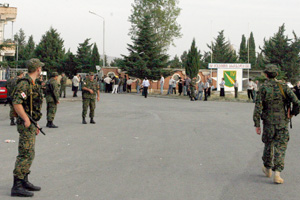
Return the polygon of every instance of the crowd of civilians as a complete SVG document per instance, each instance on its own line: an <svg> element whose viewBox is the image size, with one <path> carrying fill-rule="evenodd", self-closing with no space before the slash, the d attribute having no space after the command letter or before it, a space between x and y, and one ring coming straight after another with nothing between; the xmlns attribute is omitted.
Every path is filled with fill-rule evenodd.
<svg viewBox="0 0 300 200"><path fill-rule="evenodd" d="M113 76L112 78L109 76L105 76L100 80L96 74L95 78L100 85L101 90L107 93L117 94L118 93L131 93L133 84L135 81L136 91L138 95L142 90L142 94L146 99L148 94L148 89L150 85L149 81L146 76L142 82L140 79L133 79L130 77L123 76L125 77ZM197 86L192 87L192 83L191 79L186 75L183 80L180 76L177 81L173 77L169 80L168 87L167 95L173 94L177 94L176 91L178 85L178 95L181 96L182 95L191 97L191 89L195 89L195 100L202 100L207 101L207 98L211 96L211 90L215 89L212 83L212 79L209 75L204 77L204 81L200 80L197 84ZM247 84L247 92L248 100L255 102L256 95L259 87L259 81L254 81L250 78ZM86 77L82 77L82 76L78 74L73 77L72 81L72 85L73 97L77 97L77 92L81 90L81 86ZM223 77L221 83L219 83L220 89L220 97L225 97L225 82ZM299 100L300 98L300 81L292 88ZM165 80L162 74L159 82L160 86L160 94L163 94ZM238 80L234 80L234 94L235 98L238 98L238 91L239 85L237 81Z"/></svg>

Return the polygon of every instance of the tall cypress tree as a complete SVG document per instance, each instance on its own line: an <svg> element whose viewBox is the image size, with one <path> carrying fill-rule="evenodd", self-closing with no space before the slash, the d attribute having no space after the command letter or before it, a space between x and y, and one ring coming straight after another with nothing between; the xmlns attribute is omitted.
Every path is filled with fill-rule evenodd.
<svg viewBox="0 0 300 200"><path fill-rule="evenodd" d="M33 39L33 36L31 35L28 40L27 45L26 43L25 50L24 59L27 60L28 60L34 57L35 43Z"/></svg>
<svg viewBox="0 0 300 200"><path fill-rule="evenodd" d="M163 68L167 67L168 56L164 54L161 45L158 45L158 38L153 28L153 24L151 23L151 19L150 15L146 14L143 18L142 23L138 25L137 37L132 39L134 44L128 44L129 57L122 55L124 59L124 65L123 69L127 71L129 75L134 76L140 78L148 77L149 79L158 80L160 76L160 74L164 72Z"/></svg>
<svg viewBox="0 0 300 200"><path fill-rule="evenodd" d="M245 35L242 35L242 40L240 45L239 54L239 62L242 63L246 63L248 60L248 54L246 44L246 39Z"/></svg>
<svg viewBox="0 0 300 200"><path fill-rule="evenodd" d="M191 47L187 55L186 68L185 66L186 73L191 79L197 76L198 73L200 68L200 60L202 56L200 52L197 48L196 45L195 39L193 39Z"/></svg>
<svg viewBox="0 0 300 200"><path fill-rule="evenodd" d="M256 63L256 53L255 48L256 50L255 43L253 33L251 32L249 40L249 44L248 42L247 47L248 50L248 45L250 45L249 48L249 61L251 64L252 68L254 68Z"/></svg>
<svg viewBox="0 0 300 200"><path fill-rule="evenodd" d="M95 71L95 65L96 66L100 64L100 55L98 51L98 49L96 44L95 42L92 50L91 61L91 68L94 68L94 69L91 70L94 71Z"/></svg>

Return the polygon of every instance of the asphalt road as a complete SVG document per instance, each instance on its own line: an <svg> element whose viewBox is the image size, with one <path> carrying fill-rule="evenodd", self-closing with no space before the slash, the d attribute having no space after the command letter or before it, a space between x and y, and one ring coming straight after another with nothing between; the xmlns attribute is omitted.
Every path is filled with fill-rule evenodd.
<svg viewBox="0 0 300 200"><path fill-rule="evenodd" d="M256 135L253 125L252 118L254 103L204 102L192 102L188 100L150 97L146 99L140 96L123 94L101 94L101 100L97 104L95 120L97 124L81 125L81 101L64 100L60 103L54 123L60 127L56 129L43 128L47 135L38 135L36 145L36 155L31 171L30 180L35 184L42 187L42 191L35 193L34 199L49 200L189 200L299 200L300 176L300 156L299 152L300 134L300 117L293 119L294 128L290 132L291 137L288 147L286 158L286 167L281 176L286 180L282 186L273 184L272 179L264 177L261 171L262 163L261 159L263 147L260 137ZM17 152L18 134L15 127L9 126L8 109L0 104L0 200L12 199L10 193L13 177L12 173ZM44 115L40 123L44 128L46 123L45 110L46 105L42 105ZM3 143L7 139L16 140L16 143Z"/></svg>

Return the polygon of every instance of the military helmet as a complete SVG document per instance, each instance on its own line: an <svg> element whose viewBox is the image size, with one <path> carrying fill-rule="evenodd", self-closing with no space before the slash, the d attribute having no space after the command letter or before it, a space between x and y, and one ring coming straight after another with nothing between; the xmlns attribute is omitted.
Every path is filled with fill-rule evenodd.
<svg viewBox="0 0 300 200"><path fill-rule="evenodd" d="M89 72L89 76L93 76L94 74L94 72Z"/></svg>
<svg viewBox="0 0 300 200"><path fill-rule="evenodd" d="M42 67L44 66L44 62L43 64L39 59L35 58L32 58L26 62L26 67L28 68L28 72L30 73L35 72L37 68Z"/></svg>
<svg viewBox="0 0 300 200"><path fill-rule="evenodd" d="M58 73L56 72L52 72L51 74L51 78L52 77L58 76Z"/></svg>
<svg viewBox="0 0 300 200"><path fill-rule="evenodd" d="M266 65L264 72L269 73L278 73L279 70L277 66L273 64L270 64Z"/></svg>

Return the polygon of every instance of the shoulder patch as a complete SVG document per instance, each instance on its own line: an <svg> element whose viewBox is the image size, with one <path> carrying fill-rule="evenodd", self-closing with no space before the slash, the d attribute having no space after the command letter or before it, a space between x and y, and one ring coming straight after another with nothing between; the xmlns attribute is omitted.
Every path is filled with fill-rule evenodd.
<svg viewBox="0 0 300 200"><path fill-rule="evenodd" d="M24 100L26 98L26 94L23 92L22 91L21 95Z"/></svg>

